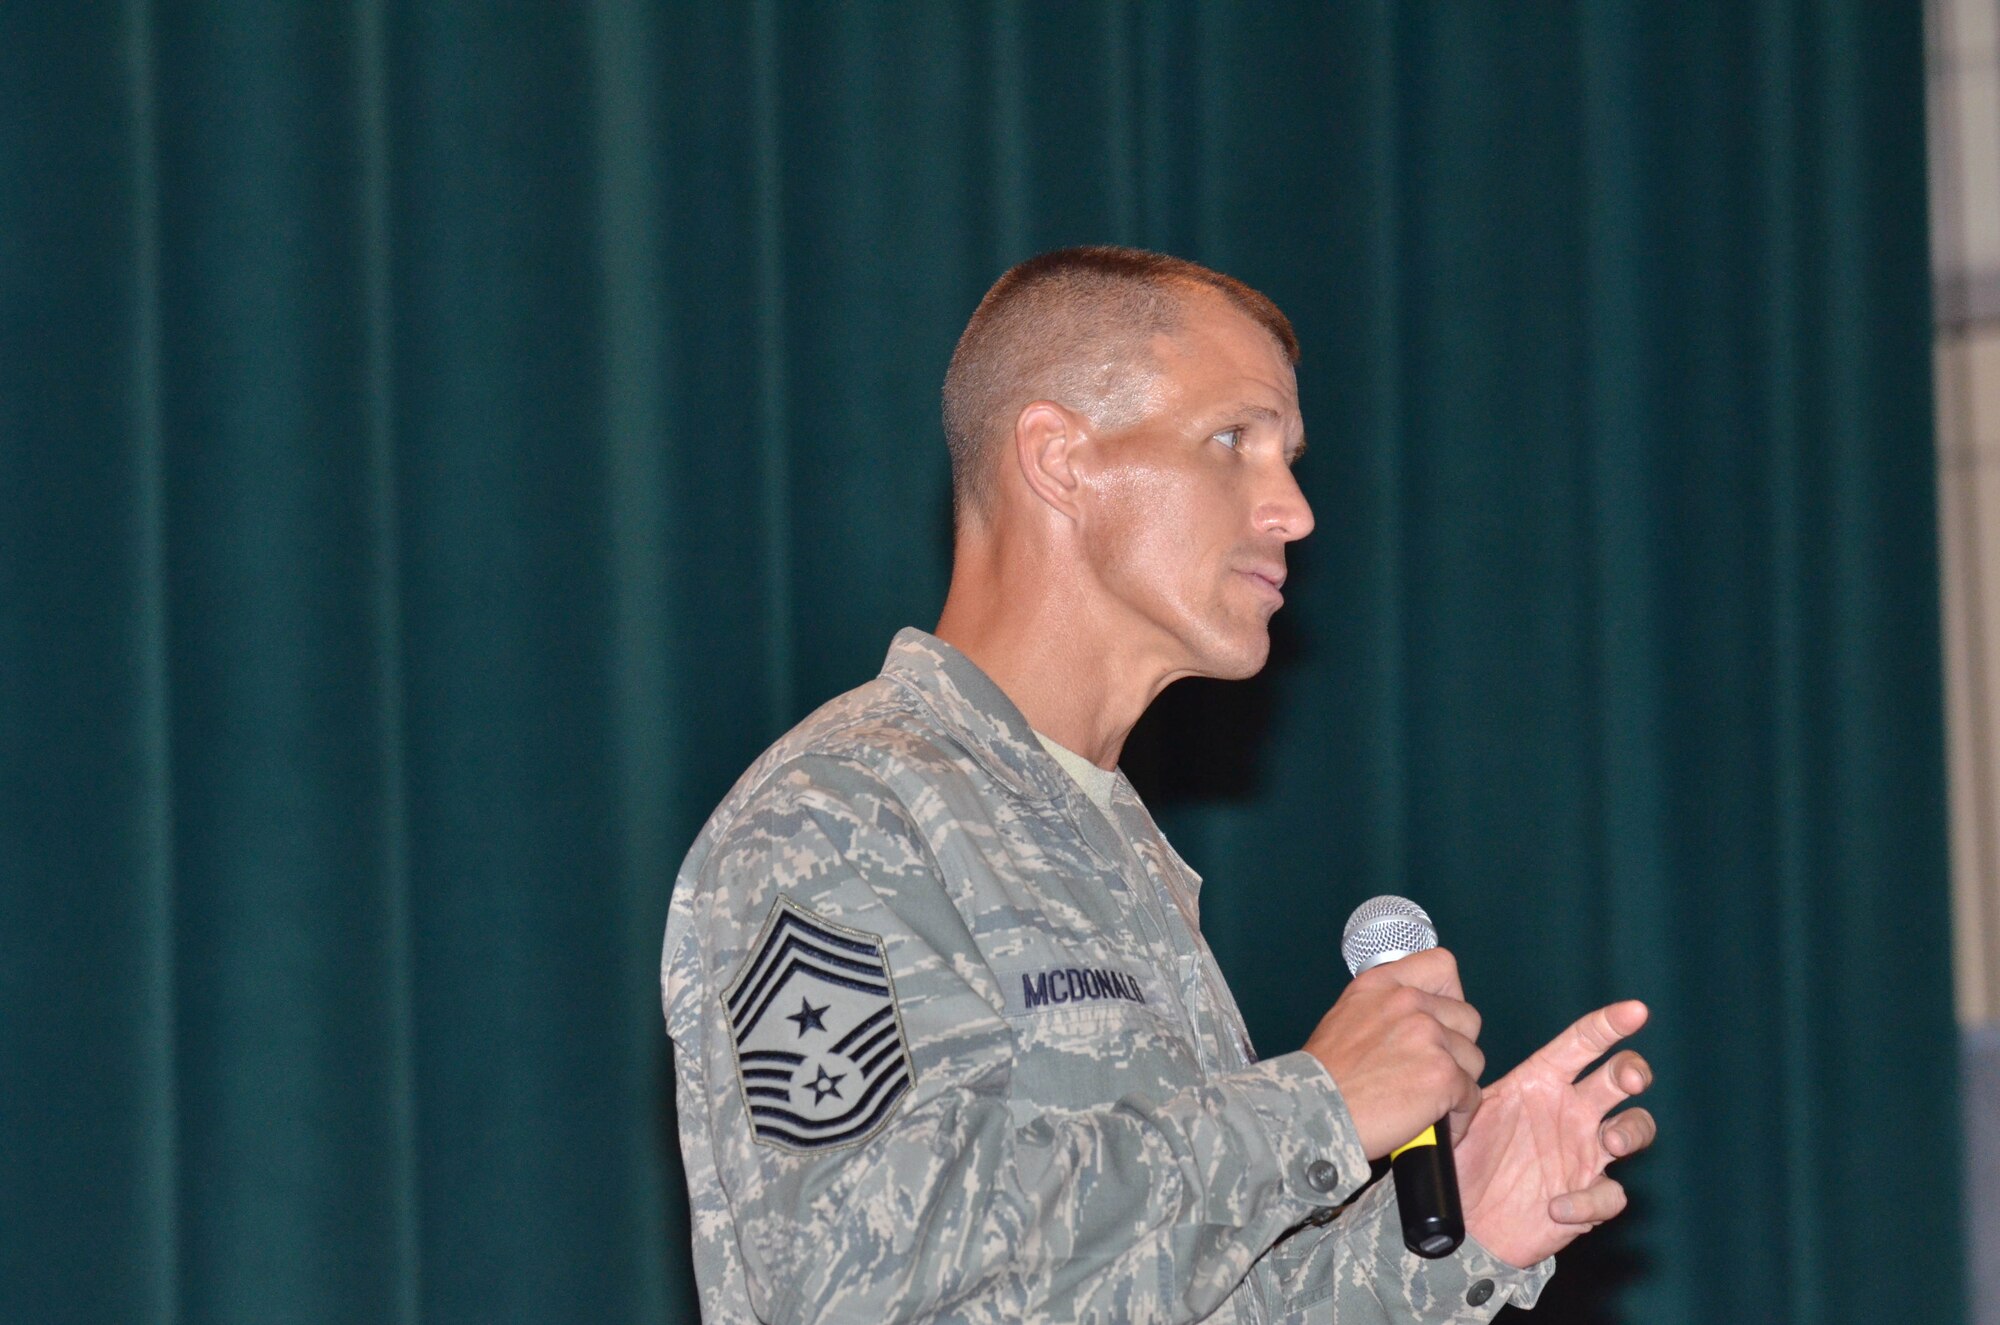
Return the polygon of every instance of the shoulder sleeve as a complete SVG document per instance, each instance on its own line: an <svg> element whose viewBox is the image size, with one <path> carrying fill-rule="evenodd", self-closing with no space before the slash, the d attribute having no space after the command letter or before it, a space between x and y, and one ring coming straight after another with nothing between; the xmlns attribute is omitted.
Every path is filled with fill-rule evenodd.
<svg viewBox="0 0 2000 1325"><path fill-rule="evenodd" d="M1469 1237L1452 1256L1431 1260L1414 1256L1403 1244L1393 1184L1384 1178L1332 1218L1320 1214L1272 1252L1272 1268L1281 1284L1289 1321L1350 1325L1355 1322L1390 1322L1394 1325L1477 1325L1492 1318L1503 1306L1530 1309L1555 1269L1553 1256L1525 1271L1500 1261Z"/></svg>
<svg viewBox="0 0 2000 1325"><path fill-rule="evenodd" d="M793 767L772 778L721 836L694 877L681 878L668 928L666 997L690 1176L715 1183L714 1193L693 1192L698 1237L741 1268L753 1307L766 1321L896 1321L959 1317L1196 1320L1214 1311L1286 1229L1352 1195L1367 1166L1337 1090L1310 1057L1290 1054L1154 1099L1136 1095L1095 1108L1016 1119L1009 1105L1015 1050L988 972L907 809L879 783L857 773ZM830 1092L879 1082L899 1052L907 1054L908 1083L879 1115L844 1115ZM795 949L788 968L775 935L792 913L821 930L822 956ZM824 1053L869 1016L878 1016L867 1062ZM871 976L863 947L878 944L881 976ZM870 987L843 990L828 974Z"/></svg>

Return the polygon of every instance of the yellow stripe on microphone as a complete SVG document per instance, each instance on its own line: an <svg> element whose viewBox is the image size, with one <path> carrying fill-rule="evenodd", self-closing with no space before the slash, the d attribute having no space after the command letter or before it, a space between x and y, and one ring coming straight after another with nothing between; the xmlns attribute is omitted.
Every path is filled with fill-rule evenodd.
<svg viewBox="0 0 2000 1325"><path fill-rule="evenodd" d="M1419 1147L1437 1145L1436 1126L1428 1127L1413 1140L1393 1150L1390 1156L1391 1160L1398 1158L1404 1153Z"/></svg>

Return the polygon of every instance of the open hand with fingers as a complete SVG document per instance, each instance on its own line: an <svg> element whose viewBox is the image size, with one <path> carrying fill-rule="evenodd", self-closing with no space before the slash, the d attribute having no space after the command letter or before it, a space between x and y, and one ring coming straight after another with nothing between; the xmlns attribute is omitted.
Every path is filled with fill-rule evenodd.
<svg viewBox="0 0 2000 1325"><path fill-rule="evenodd" d="M1624 1189L1604 1172L1609 1164L1645 1149L1654 1139L1657 1124L1644 1108L1610 1111L1651 1084L1652 1070L1636 1051L1621 1051L1579 1080L1582 1069L1644 1026L1648 1009L1638 1001L1625 1001L1591 1012L1482 1093L1482 1101L1454 1150L1467 1232L1497 1258L1524 1269L1561 1249L1580 1234L1616 1216L1625 1207Z"/></svg>

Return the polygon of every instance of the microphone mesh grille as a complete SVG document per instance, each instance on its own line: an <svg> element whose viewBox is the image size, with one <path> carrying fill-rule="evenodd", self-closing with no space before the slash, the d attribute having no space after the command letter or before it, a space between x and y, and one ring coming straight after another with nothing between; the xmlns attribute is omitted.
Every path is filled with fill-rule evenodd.
<svg viewBox="0 0 2000 1325"><path fill-rule="evenodd" d="M1365 902L1352 913L1343 931L1342 954L1352 974L1357 974L1383 959L1402 956L1436 947L1438 938L1434 924L1425 910L1413 901L1393 895L1382 895Z"/></svg>

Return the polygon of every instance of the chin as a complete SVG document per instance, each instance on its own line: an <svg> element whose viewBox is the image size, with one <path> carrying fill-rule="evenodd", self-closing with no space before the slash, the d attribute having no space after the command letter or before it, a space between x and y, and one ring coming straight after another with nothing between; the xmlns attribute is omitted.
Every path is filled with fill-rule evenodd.
<svg viewBox="0 0 2000 1325"><path fill-rule="evenodd" d="M1201 674L1215 679L1228 680L1242 680L1257 675L1267 663L1270 652L1270 640L1267 630L1258 630L1254 636L1235 640L1217 640L1207 650Z"/></svg>

